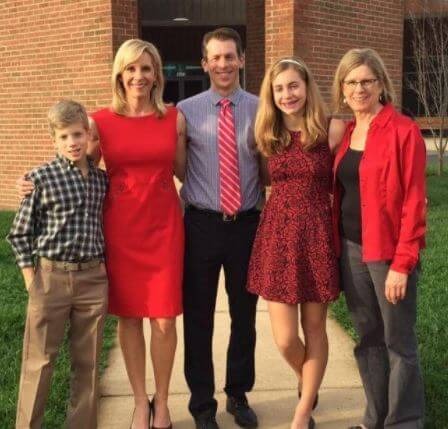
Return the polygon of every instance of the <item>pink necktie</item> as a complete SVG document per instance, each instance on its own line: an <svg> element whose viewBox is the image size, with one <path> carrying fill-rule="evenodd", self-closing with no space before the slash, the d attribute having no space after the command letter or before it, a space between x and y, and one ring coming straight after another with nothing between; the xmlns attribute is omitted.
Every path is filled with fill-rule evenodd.
<svg viewBox="0 0 448 429"><path fill-rule="evenodd" d="M220 180L220 198L221 208L224 213L231 215L236 213L241 206L240 183L238 160L238 155L236 143L235 128L230 99L223 99L219 102L221 107L218 119L218 140L219 158Z"/></svg>

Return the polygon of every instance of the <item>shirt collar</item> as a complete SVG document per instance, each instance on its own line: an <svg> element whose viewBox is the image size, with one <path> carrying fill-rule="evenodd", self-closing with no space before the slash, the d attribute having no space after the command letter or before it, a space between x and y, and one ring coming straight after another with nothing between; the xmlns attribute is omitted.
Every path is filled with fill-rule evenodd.
<svg viewBox="0 0 448 429"><path fill-rule="evenodd" d="M383 128L385 127L395 112L395 110L392 104L391 103L387 103L378 113L373 119L370 124L370 127L377 126ZM355 126L355 119L354 119L349 123L348 127L351 132Z"/></svg>
<svg viewBox="0 0 448 429"><path fill-rule="evenodd" d="M69 170L73 169L75 167L74 163L67 158L59 154L57 154L56 157L59 163L64 169Z"/></svg>
<svg viewBox="0 0 448 429"><path fill-rule="evenodd" d="M56 154L56 158L61 166L65 169L67 170L71 170L75 168L76 168L76 166L74 162L63 156L59 154ZM95 163L91 157L87 156L87 160L89 169L89 173L95 166Z"/></svg>
<svg viewBox="0 0 448 429"><path fill-rule="evenodd" d="M378 126L382 128L385 127L393 115L395 111L393 104L389 103L385 105L384 106L381 110L373 119L371 123L371 126Z"/></svg>
<svg viewBox="0 0 448 429"><path fill-rule="evenodd" d="M232 93L225 97L224 97L210 88L208 91L210 100L211 101L213 105L217 106L222 99L225 98L229 99L233 105L237 105L240 100L243 90L239 87L232 92Z"/></svg>

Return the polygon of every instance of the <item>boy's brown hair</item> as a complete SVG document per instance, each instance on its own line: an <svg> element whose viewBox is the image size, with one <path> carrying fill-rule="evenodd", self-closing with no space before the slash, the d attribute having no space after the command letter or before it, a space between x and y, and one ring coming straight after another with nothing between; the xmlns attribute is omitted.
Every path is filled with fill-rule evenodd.
<svg viewBox="0 0 448 429"><path fill-rule="evenodd" d="M48 113L48 124L50 133L53 138L55 135L55 130L64 128L76 123L81 122L87 131L89 128L89 119L86 110L82 104L72 100L61 100L51 107Z"/></svg>
<svg viewBox="0 0 448 429"><path fill-rule="evenodd" d="M238 32L232 28L226 27L221 27L209 32L208 32L203 36L202 45L202 57L205 61L207 58L207 51L206 47L209 41L212 39L223 41L231 40L235 42L238 57L241 57L243 54L243 50L241 38Z"/></svg>

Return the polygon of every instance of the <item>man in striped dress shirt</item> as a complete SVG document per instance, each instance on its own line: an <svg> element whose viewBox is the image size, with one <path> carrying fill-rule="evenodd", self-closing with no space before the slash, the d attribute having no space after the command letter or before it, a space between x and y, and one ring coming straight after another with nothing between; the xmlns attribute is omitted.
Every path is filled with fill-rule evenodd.
<svg viewBox="0 0 448 429"><path fill-rule="evenodd" d="M226 290L228 295L231 320L231 332L227 355L226 385L224 389L227 395L226 410L235 416L235 421L239 426L251 428L258 426L257 417L247 403L246 393L252 389L254 382L255 321L257 297L246 291L246 276L252 245L259 219L259 206L262 194L259 170L259 155L254 141L253 128L258 101L257 97L242 90L239 84L239 72L244 63L240 37L233 29L221 28L204 35L202 50L203 54L202 67L210 75L211 89L178 103L178 108L186 118L188 147L186 171L181 194L186 206L185 215L186 249L185 256L184 303L185 375L191 394L189 409L194 418L198 429L218 429L215 418L217 405L214 395L215 388L212 355L213 323L218 281L220 270L224 269Z"/></svg>

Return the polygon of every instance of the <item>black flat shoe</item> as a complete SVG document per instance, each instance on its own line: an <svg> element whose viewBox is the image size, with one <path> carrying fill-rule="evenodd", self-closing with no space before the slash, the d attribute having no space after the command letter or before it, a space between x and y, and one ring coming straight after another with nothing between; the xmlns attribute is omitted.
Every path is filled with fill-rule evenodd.
<svg viewBox="0 0 448 429"><path fill-rule="evenodd" d="M215 414L212 410L207 410L202 413L194 417L196 428L197 429L219 429L219 427L216 421Z"/></svg>
<svg viewBox="0 0 448 429"><path fill-rule="evenodd" d="M151 413L152 415L152 421L156 420L155 419L155 399L153 396L153 399L149 401L150 412L149 427L151 429L172 429L172 423L165 427L157 427L152 424L151 426Z"/></svg>
<svg viewBox="0 0 448 429"><path fill-rule="evenodd" d="M316 426L315 421L312 416L311 418L310 416L310 419L308 423L308 429L314 429L315 427Z"/></svg>
<svg viewBox="0 0 448 429"><path fill-rule="evenodd" d="M234 416L235 423L242 428L246 428L250 429L258 427L258 420L256 415L249 405L246 398L239 398L228 396L226 404L226 410Z"/></svg>

